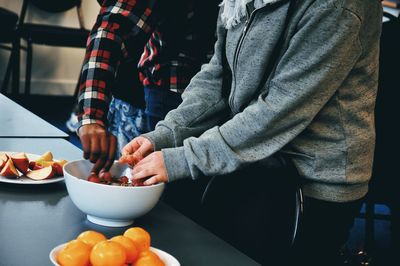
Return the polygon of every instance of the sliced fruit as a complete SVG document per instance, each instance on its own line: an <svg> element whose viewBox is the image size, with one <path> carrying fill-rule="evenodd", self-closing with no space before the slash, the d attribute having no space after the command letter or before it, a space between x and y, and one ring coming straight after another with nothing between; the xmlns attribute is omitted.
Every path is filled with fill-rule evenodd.
<svg viewBox="0 0 400 266"><path fill-rule="evenodd" d="M92 173L88 176L87 181L97 183L101 183L101 180L96 173Z"/></svg>
<svg viewBox="0 0 400 266"><path fill-rule="evenodd" d="M6 161L2 159L0 159L0 172L2 170L5 165L7 161Z"/></svg>
<svg viewBox="0 0 400 266"><path fill-rule="evenodd" d="M34 170L42 169L44 166L39 163L34 161L30 161L29 164L29 169Z"/></svg>
<svg viewBox="0 0 400 266"><path fill-rule="evenodd" d="M48 166L41 169L29 171L26 175L29 178L35 180L41 180L48 179L52 178L55 174L55 172L52 166Z"/></svg>
<svg viewBox="0 0 400 266"><path fill-rule="evenodd" d="M40 160L36 160L35 162L43 166L44 167L53 165L55 162L55 161Z"/></svg>
<svg viewBox="0 0 400 266"><path fill-rule="evenodd" d="M39 158L35 160L36 162L41 161L51 161L53 160L53 156L51 152L49 151L46 152L39 157Z"/></svg>
<svg viewBox="0 0 400 266"><path fill-rule="evenodd" d="M6 163L0 172L0 176L1 175L5 177L11 178L15 178L19 177L19 174L14 165L12 160L10 159L8 159Z"/></svg>
<svg viewBox="0 0 400 266"><path fill-rule="evenodd" d="M59 176L63 176L63 168L58 162L54 162L52 165L52 166L54 170L56 175Z"/></svg>
<svg viewBox="0 0 400 266"><path fill-rule="evenodd" d="M47 166L52 165L56 163L60 165L61 166L65 165L68 162L65 160L59 160L61 161L53 160L49 160L51 161L45 160L37 160L34 162L39 163L44 166Z"/></svg>
<svg viewBox="0 0 400 266"><path fill-rule="evenodd" d="M55 161L62 166L63 166L69 161L65 160L58 160L60 161Z"/></svg>
<svg viewBox="0 0 400 266"><path fill-rule="evenodd" d="M3 167L4 167L6 163L9 158L7 154L6 153L2 153L1 151L0 156L0 171L1 171Z"/></svg>
<svg viewBox="0 0 400 266"><path fill-rule="evenodd" d="M2 160L7 161L9 157L6 153L0 152L0 160Z"/></svg>
<svg viewBox="0 0 400 266"><path fill-rule="evenodd" d="M21 152L23 153L19 153L11 155L10 156L11 160L12 160L14 165L20 172L24 174L28 171L29 167L29 160L25 153Z"/></svg>
<svg viewBox="0 0 400 266"><path fill-rule="evenodd" d="M111 182L112 180L112 174L109 172L100 172L99 177L101 179L107 182Z"/></svg>

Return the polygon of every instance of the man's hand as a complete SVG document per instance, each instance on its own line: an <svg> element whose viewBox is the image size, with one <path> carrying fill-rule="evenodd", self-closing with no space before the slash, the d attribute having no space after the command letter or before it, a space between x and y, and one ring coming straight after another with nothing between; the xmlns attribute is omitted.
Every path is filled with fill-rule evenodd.
<svg viewBox="0 0 400 266"><path fill-rule="evenodd" d="M150 185L159 183L164 182L168 182L168 177L166 168L164 163L163 154L160 150L152 153L146 157L136 164L133 170L133 176L132 176L134 180L142 180L147 178L143 184L146 185Z"/></svg>
<svg viewBox="0 0 400 266"><path fill-rule="evenodd" d="M140 136L135 138L124 147L123 148L121 152L122 154L121 158L119 160L120 163L127 163L132 167L152 152L153 152L154 148L152 144L147 138L141 137Z"/></svg>
<svg viewBox="0 0 400 266"><path fill-rule="evenodd" d="M114 161L117 143L116 141L116 137L110 133L103 127L97 124L87 124L89 125L84 125L79 128L78 134L80 138L84 152L83 157L90 160L94 165L92 171L96 173L103 169L108 172Z"/></svg>

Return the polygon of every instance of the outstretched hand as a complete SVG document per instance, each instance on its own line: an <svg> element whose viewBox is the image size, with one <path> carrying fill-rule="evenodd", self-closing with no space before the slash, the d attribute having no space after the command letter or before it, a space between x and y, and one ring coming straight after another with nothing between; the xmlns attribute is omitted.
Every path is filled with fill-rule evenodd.
<svg viewBox="0 0 400 266"><path fill-rule="evenodd" d="M83 150L84 152L83 157L90 160L94 165L92 171L93 172L97 173L101 170L108 171L112 165L114 161L116 149L117 144L116 137L110 133L103 127L97 124L87 124L89 125L84 125L79 128L78 134L81 141Z"/></svg>
<svg viewBox="0 0 400 266"><path fill-rule="evenodd" d="M126 163L133 167L148 155L154 150L153 144L146 138L140 136L135 138L130 142L126 145L123 148L121 152L122 155L119 160L120 163Z"/></svg>

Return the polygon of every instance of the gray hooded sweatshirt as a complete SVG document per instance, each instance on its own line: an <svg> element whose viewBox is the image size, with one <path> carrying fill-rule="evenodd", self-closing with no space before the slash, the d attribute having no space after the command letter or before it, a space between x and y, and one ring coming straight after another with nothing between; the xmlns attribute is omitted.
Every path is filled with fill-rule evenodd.
<svg viewBox="0 0 400 266"><path fill-rule="evenodd" d="M276 68L270 76L266 71L272 50L282 31L289 4L284 0L258 0L254 2L243 0L225 0L222 4L217 26L217 39L214 56L191 81L182 96L183 102L178 108L168 113L165 119L157 124L155 131L143 135L152 142L156 150L162 150L169 180L226 174L252 163L268 160L277 152L284 152L290 156L304 181L304 195L319 199L338 202L344 202L359 199L367 193L369 180L371 176L375 140L374 113L378 76L379 39L381 31L382 9L380 0L299 0L287 27L287 33ZM238 2L248 3L252 8L246 12ZM250 175L245 182L252 182Z"/></svg>

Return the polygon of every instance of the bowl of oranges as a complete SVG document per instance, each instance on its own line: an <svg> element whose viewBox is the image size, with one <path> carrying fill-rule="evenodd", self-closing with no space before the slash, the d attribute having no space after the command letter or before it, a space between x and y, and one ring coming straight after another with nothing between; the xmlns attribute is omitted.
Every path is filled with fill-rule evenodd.
<svg viewBox="0 0 400 266"><path fill-rule="evenodd" d="M171 255L159 249L151 247L151 236L146 230L140 227L133 227L128 229L122 234L108 239L101 233L91 230L82 232L74 239L64 244L59 245L51 251L49 256L52 263L57 266L125 266L129 265L140 266L180 266L180 263Z"/></svg>
<svg viewBox="0 0 400 266"><path fill-rule="evenodd" d="M102 179L95 177L91 173L93 164L87 160L77 160L66 163L63 168L66 186L69 196L76 207L86 214L88 220L96 224L112 227L120 227L127 226L133 223L134 219L144 215L152 209L158 202L164 189L165 184L163 183L148 186L138 185L132 185L127 176L130 176L130 168L126 165L115 161L109 172L105 173L108 175L107 182L102 182Z"/></svg>

